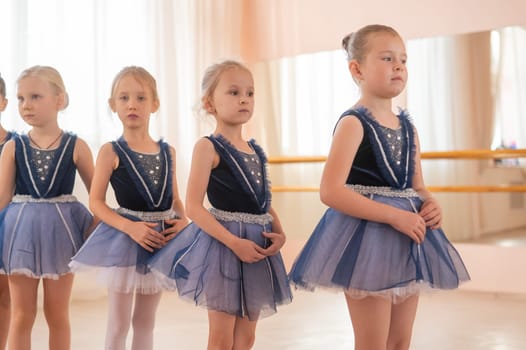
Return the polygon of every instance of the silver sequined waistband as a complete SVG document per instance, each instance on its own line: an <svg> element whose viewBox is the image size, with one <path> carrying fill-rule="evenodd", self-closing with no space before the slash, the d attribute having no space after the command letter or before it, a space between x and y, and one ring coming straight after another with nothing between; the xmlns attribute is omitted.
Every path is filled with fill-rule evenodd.
<svg viewBox="0 0 526 350"><path fill-rule="evenodd" d="M209 210L212 215L218 220L230 222L234 221L238 222L239 221L244 223L264 225L271 223L273 221L273 217L269 213L263 214L253 214L238 212L229 212L221 210L214 208L210 208Z"/></svg>
<svg viewBox="0 0 526 350"><path fill-rule="evenodd" d="M71 195L61 195L56 197L44 198L35 198L30 195L15 195L12 199L13 204L14 203L23 203L27 202L32 203L58 203L77 202L77 198L75 196Z"/></svg>
<svg viewBox="0 0 526 350"><path fill-rule="evenodd" d="M136 211L125 208L120 207L114 210L119 214L124 215L128 215L136 217L143 221L152 222L159 221L176 218L176 212L171 209L163 211L151 211L153 212Z"/></svg>
<svg viewBox="0 0 526 350"><path fill-rule="evenodd" d="M363 195L379 195L387 197L408 198L419 198L418 194L415 190L411 188L400 190L394 189L390 187L375 186L353 185L346 185L346 187L351 189L356 192Z"/></svg>

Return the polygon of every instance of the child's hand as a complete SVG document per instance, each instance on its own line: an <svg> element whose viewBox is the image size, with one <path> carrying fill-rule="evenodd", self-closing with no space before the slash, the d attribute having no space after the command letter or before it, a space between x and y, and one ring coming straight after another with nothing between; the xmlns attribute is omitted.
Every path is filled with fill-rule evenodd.
<svg viewBox="0 0 526 350"><path fill-rule="evenodd" d="M170 219L164 220L165 224L167 228L164 230L160 232L164 236L166 241L168 241L174 238L180 231L186 227L189 223L188 219L185 217L186 218L174 219Z"/></svg>
<svg viewBox="0 0 526 350"><path fill-rule="evenodd" d="M253 263L261 260L266 257L265 253L263 248L258 245L254 242L246 239L237 239L234 243L230 248L236 255L240 260L246 263Z"/></svg>
<svg viewBox="0 0 526 350"><path fill-rule="evenodd" d="M395 229L405 234L419 244L422 243L425 237L426 229L426 224L423 218L418 214L404 210L400 210L394 218L393 222L391 224Z"/></svg>
<svg viewBox="0 0 526 350"><path fill-rule="evenodd" d="M283 233L267 232L263 232L262 235L269 239L271 241L271 245L265 249L264 248L264 253L266 256L270 256L274 255L279 252L285 243L286 239L286 237Z"/></svg>
<svg viewBox="0 0 526 350"><path fill-rule="evenodd" d="M431 229L435 229L441 227L442 217L442 211L440 206L437 200L433 198L429 198L425 200L420 210L419 215L425 220L426 226L430 227Z"/></svg>
<svg viewBox="0 0 526 350"><path fill-rule="evenodd" d="M156 249L162 248L165 244L165 236L155 230L158 225L157 223L147 222L138 222L130 221L126 227L124 232L128 233L131 238L147 251L152 252Z"/></svg>

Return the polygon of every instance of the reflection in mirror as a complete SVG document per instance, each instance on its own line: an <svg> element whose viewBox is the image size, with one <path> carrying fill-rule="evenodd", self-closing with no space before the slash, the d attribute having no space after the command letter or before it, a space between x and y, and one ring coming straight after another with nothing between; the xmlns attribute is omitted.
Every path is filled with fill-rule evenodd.
<svg viewBox="0 0 526 350"><path fill-rule="evenodd" d="M406 91L396 102L400 107L408 109L418 130L422 152L497 148L502 147L526 148L526 122L522 121L526 106L526 85L520 85L526 78L526 69L519 62L526 62L526 30L522 27L511 27L487 32L411 40L407 41L409 79ZM345 57L340 50L280 59L266 64L266 73L279 87L276 100L259 103L271 107L261 115L273 115L272 122L265 118L262 130L277 137L268 148L270 155L327 155L332 129L339 115L356 101L358 92L348 72ZM459 242L495 243L505 245L526 243L526 217L524 213L524 193L435 193L442 205L444 217L444 229L450 239ZM525 184L524 161L515 159L498 162L491 160L422 160L426 186L500 185ZM315 223L309 218L320 218L324 209L315 193L281 193L274 196L276 206L290 207L291 202L297 209L295 213L313 213L306 218L292 215L286 219L299 237L309 235ZM274 184L318 186L322 167L314 165L279 165L271 168ZM264 68L255 66L256 72ZM508 236L516 237L511 241Z"/></svg>

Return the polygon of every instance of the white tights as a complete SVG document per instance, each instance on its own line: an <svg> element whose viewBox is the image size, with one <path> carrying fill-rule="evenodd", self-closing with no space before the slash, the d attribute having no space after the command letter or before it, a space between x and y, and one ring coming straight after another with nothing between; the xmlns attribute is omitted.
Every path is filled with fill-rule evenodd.
<svg viewBox="0 0 526 350"><path fill-rule="evenodd" d="M125 350L126 340L131 321L133 328L133 338L131 350L153 350L153 331L155 323L155 315L161 297L161 293L148 295L140 294L135 294L135 305L133 305L134 296L133 293L120 293L109 290L108 297L108 308L109 312L105 345L105 350ZM133 307L133 319L131 319L132 309Z"/></svg>

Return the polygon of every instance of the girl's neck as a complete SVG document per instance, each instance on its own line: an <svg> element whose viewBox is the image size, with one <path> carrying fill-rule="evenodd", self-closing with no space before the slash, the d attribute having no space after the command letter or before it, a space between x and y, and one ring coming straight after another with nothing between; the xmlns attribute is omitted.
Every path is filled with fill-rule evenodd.
<svg viewBox="0 0 526 350"><path fill-rule="evenodd" d="M243 137L242 132L242 125L234 127L225 127L217 126L214 135L220 134L225 138L235 147L239 150L244 151L249 151L251 150L246 141Z"/></svg>
<svg viewBox="0 0 526 350"><path fill-rule="evenodd" d="M28 135L30 143L35 147L42 150L55 149L60 143L61 136L63 135L63 131L57 125L53 128L47 127L48 128L34 127L28 131L27 135Z"/></svg>
<svg viewBox="0 0 526 350"><path fill-rule="evenodd" d="M57 122L50 122L50 123L43 125L35 126L34 125L30 131L31 132L31 136L38 138L43 138L55 136L62 131L59 126Z"/></svg>
<svg viewBox="0 0 526 350"><path fill-rule="evenodd" d="M392 99L383 99L362 97L356 104L365 107L380 124L393 128L396 128L398 125L398 119L395 114L392 110Z"/></svg>
<svg viewBox="0 0 526 350"><path fill-rule="evenodd" d="M130 148L132 148L134 151L146 153L154 153L158 151L158 147L157 142L154 141L147 131L141 130L124 130L123 137L126 141Z"/></svg>

